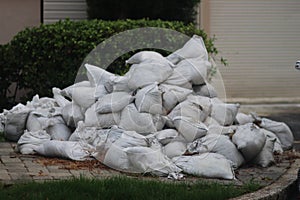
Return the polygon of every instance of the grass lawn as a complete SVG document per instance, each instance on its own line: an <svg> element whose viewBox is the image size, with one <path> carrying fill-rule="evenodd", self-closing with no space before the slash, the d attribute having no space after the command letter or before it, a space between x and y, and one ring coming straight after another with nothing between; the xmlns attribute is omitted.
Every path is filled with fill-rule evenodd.
<svg viewBox="0 0 300 200"><path fill-rule="evenodd" d="M8 187L1 186L0 193L0 199L10 200L11 199L45 199L49 200L52 199L56 200L63 199L133 199L145 200L150 199L170 199L174 200L179 199L186 199L190 200L194 199L207 200L213 199L217 200L226 199L254 191L261 187L257 184L253 183L245 184L244 186L224 185L216 183L200 182L191 184L184 182L177 182L171 183L161 182L153 180L144 180L121 177L117 177L113 178L99 180L82 178L57 181L51 181L43 183L37 183L33 182L25 184L18 184Z"/></svg>

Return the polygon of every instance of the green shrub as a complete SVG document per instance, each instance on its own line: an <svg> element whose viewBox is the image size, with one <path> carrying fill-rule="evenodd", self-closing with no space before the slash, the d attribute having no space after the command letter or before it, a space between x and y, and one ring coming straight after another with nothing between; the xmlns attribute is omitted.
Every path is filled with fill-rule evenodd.
<svg viewBox="0 0 300 200"><path fill-rule="evenodd" d="M48 25L41 25L38 27L28 28L18 33L9 44L0 47L0 64L1 75L0 73L1 94L4 98L9 86L12 82L16 82L19 89L24 89L29 91L22 99L27 100L36 94L52 97L51 87L58 87L63 88L74 83L77 71L87 54L99 44L108 38L120 32L141 27L160 27L175 30L190 36L194 34L202 36L205 42L208 52L215 55L217 52L212 40L207 38L206 34L201 30L196 29L193 24L184 25L182 22L172 22L157 20L139 20L107 21L97 20L73 21L67 20ZM124 61L136 51L121 56L107 69L115 73L122 74L126 72L127 68L124 68ZM7 108L6 100L0 103L0 108ZM154 38L152 44L162 42ZM15 95L9 101L15 104ZM105 60L109 56L104 55ZM114 54L113 51L107 54ZM173 37L169 40L175 40Z"/></svg>
<svg viewBox="0 0 300 200"><path fill-rule="evenodd" d="M157 19L173 21L182 21L186 23L194 22L196 14L195 8L200 1L200 0L143 0L86 0L88 7L88 15L90 19L116 20L119 19L140 19L142 18Z"/></svg>

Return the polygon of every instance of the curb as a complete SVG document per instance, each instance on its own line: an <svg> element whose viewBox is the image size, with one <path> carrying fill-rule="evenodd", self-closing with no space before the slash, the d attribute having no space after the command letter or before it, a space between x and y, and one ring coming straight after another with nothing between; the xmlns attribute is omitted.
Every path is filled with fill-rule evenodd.
<svg viewBox="0 0 300 200"><path fill-rule="evenodd" d="M294 163L292 163L290 168L275 182L255 192L246 194L239 197L233 198L229 200L283 200L288 199L289 192L293 189L297 182L297 178L298 172L300 165L300 159L296 159Z"/></svg>

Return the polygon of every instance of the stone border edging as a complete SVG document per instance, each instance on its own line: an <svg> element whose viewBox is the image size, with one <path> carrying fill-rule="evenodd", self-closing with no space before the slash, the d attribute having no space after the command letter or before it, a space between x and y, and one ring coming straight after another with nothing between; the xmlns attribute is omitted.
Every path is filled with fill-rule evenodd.
<svg viewBox="0 0 300 200"><path fill-rule="evenodd" d="M282 200L287 199L287 196L289 191L297 181L298 169L299 171L300 163L300 159L296 159L294 163L292 163L290 168L277 180L273 183L255 192L249 193L246 194L239 197L233 198L229 200Z"/></svg>

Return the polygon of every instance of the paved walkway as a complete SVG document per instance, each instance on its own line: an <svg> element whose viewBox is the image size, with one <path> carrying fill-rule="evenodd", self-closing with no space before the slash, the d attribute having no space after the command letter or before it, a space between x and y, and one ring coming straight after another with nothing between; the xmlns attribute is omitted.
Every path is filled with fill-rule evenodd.
<svg viewBox="0 0 300 200"><path fill-rule="evenodd" d="M16 143L2 142L0 144L0 181L4 184L11 184L20 182L33 181L58 180L74 177L102 178L123 175L128 175L128 174L116 171L105 166L95 160L79 162L81 161L72 161L54 158L47 158L35 155L24 155L15 152ZM207 179L206 180L218 181L224 183L232 183L239 185L251 181L255 181L259 183L263 186L269 185L278 179L281 175L285 173L290 166L291 162L290 158L295 155L291 153L283 156L277 156L278 163L268 168L264 168L252 166L246 166L241 168L236 171L237 180L231 181L225 180ZM183 179L187 181L192 181L199 180L199 178L193 177ZM142 177L144 178L152 178L154 177ZM143 175L134 175L141 177ZM166 179L165 177L160 179Z"/></svg>

